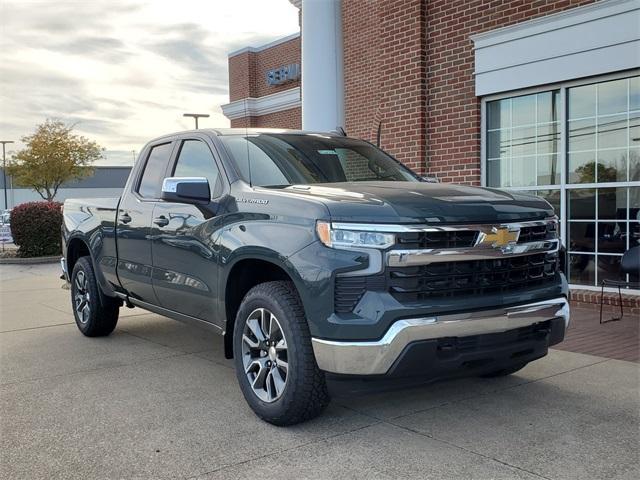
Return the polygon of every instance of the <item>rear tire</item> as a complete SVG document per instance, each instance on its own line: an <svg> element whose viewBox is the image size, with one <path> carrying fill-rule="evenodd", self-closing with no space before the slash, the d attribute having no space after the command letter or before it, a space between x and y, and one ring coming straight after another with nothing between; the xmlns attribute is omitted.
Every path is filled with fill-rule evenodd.
<svg viewBox="0 0 640 480"><path fill-rule="evenodd" d="M491 378L507 376L517 372L525 367L528 363L519 364L506 368L481 375L482 378Z"/></svg>
<svg viewBox="0 0 640 480"><path fill-rule="evenodd" d="M280 426L292 425L314 418L326 408L330 400L323 372L318 369L313 352L309 330L300 298L292 282L274 281L257 285L251 289L243 299L235 321L233 341L235 370L241 390L248 404L259 417L269 423Z"/></svg>
<svg viewBox="0 0 640 480"><path fill-rule="evenodd" d="M115 328L118 320L120 304L118 300L101 295L90 258L86 256L77 260L71 276L71 296L72 308L78 329L86 336L91 337L105 336L110 334Z"/></svg>

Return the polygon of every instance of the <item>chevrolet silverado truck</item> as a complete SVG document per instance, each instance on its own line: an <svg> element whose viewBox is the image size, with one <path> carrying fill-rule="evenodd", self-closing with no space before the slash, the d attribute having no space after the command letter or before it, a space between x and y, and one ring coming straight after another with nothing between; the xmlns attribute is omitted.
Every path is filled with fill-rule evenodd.
<svg viewBox="0 0 640 480"><path fill-rule="evenodd" d="M317 416L330 402L326 379L420 379L426 381L462 376L497 376L510 374L547 354L548 347L562 341L570 319L557 219L551 206L539 197L485 188L427 182L371 143L337 134L281 130L223 129L189 131L156 138L143 148L120 198L66 200L64 206L62 270L70 285L72 308L78 328L86 336L108 336L115 328L121 306L137 307L223 334L226 358L233 358L239 384L246 401L260 418L277 425L290 425Z"/></svg>

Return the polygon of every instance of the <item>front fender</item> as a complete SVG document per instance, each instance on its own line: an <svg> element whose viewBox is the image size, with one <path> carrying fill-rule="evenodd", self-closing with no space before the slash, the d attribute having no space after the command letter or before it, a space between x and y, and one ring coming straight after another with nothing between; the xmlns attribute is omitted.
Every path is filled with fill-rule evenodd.
<svg viewBox="0 0 640 480"><path fill-rule="evenodd" d="M276 265L288 274L298 289L303 288L303 280L297 270L291 264L287 259L292 255L315 241L315 222L308 220L279 218L277 222L272 220L258 221L240 221L224 228L217 240L220 267L216 310L218 317L226 322L226 287L230 273L238 262L249 259L265 261Z"/></svg>

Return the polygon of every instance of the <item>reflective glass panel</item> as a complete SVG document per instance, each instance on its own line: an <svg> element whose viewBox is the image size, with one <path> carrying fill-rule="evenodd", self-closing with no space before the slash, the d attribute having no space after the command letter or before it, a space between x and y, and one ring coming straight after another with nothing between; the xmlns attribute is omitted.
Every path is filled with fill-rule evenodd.
<svg viewBox="0 0 640 480"><path fill-rule="evenodd" d="M605 82L598 84L598 115L602 115L619 113L627 111L627 79L618 80Z"/></svg>

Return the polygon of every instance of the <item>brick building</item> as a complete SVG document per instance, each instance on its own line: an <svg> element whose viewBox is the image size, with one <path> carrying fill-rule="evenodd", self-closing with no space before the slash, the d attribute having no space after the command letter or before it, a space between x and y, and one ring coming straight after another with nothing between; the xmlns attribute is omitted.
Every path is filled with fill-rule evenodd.
<svg viewBox="0 0 640 480"><path fill-rule="evenodd" d="M640 242L640 0L335 0L289 0L301 10L301 36L294 35L258 48L246 48L229 56L231 102L222 108L234 126L260 126L330 130L342 125L349 135L375 142L419 174L436 175L441 181L529 191L545 197L555 208L562 221L562 237L570 252L570 282L594 287L604 278L618 277L621 253ZM302 76L282 74L283 81L268 83L268 75L286 65L300 65Z"/></svg>
<svg viewBox="0 0 640 480"><path fill-rule="evenodd" d="M229 54L229 85L230 103L223 105L223 112L230 120L232 127L260 127L301 128L300 62L301 64L300 34L294 34L259 47L247 47Z"/></svg>

